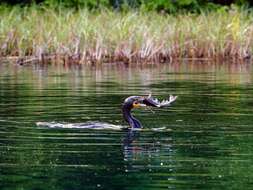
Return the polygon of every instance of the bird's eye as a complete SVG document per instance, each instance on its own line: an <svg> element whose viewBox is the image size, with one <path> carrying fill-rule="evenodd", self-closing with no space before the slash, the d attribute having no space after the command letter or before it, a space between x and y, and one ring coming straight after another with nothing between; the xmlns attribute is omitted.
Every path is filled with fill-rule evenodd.
<svg viewBox="0 0 253 190"><path fill-rule="evenodd" d="M134 101L133 104L133 108L137 108L140 107L140 103L138 101Z"/></svg>

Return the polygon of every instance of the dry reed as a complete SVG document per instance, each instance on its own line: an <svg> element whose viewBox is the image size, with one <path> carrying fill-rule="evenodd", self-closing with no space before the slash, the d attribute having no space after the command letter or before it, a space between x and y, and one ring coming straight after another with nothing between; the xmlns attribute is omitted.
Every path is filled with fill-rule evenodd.
<svg viewBox="0 0 253 190"><path fill-rule="evenodd" d="M176 16L153 13L130 12L122 13L105 10L98 13L93 13L86 10L75 11L66 9L53 10L40 7L21 8L17 7L11 8L0 8L0 57L17 57L22 62L32 60L63 62L75 62L79 63L100 62L168 62L174 59L188 58L189 59L223 59L242 60L249 59L251 55L253 44L253 19L252 14L244 10L233 9L229 11L204 13L199 15L189 14L181 14Z"/></svg>

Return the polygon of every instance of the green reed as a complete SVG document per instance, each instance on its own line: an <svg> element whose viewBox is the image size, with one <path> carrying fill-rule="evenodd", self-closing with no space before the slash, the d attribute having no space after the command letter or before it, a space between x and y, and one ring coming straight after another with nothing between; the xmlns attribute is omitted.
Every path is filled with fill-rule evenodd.
<svg viewBox="0 0 253 190"><path fill-rule="evenodd" d="M192 14L182 14L176 15L160 14L152 12L117 12L109 10L105 10L97 12L92 12L84 9L80 10L75 10L60 8L56 9L35 6L33 7L14 7L10 8L4 7L0 7L0 57L33 57L40 60L48 59L74 61L82 63L93 62L136 62L153 61L164 62L181 58L224 59L246 59L250 57L252 51L253 33L253 15L245 10L240 10L235 8L227 11L204 13L198 15Z"/></svg>

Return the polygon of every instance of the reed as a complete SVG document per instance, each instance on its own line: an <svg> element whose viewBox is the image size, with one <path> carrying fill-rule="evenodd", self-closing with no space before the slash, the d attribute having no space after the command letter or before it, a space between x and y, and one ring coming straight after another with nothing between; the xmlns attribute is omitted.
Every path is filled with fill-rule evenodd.
<svg viewBox="0 0 253 190"><path fill-rule="evenodd" d="M17 57L21 61L27 59L45 61L86 63L95 62L168 62L174 59L223 59L242 60L250 58L252 52L253 42L253 14L247 11L235 8L226 11L203 13L198 15L192 14L184 14L174 15L160 14L153 12L138 12L130 11L121 13L109 10L105 10L97 12L93 12L83 9L79 10L75 10L59 8L57 10L50 8L34 6L35 7L14 7L10 8L4 7L0 7L0 53L1 58L8 57Z"/></svg>

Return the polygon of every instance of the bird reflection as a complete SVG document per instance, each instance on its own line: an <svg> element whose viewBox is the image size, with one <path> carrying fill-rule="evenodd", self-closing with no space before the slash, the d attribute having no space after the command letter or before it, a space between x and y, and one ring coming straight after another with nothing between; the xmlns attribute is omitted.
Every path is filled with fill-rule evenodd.
<svg viewBox="0 0 253 190"><path fill-rule="evenodd" d="M138 130L136 130L128 129L124 139L123 141L124 145L124 147L132 146L132 142L133 142L138 139L140 135L140 131Z"/></svg>
<svg viewBox="0 0 253 190"><path fill-rule="evenodd" d="M170 157L172 150L172 148L171 143L160 143L159 141L155 140L151 140L151 139L147 142L145 137L145 142L143 142L143 135L143 131L129 129L125 134L123 141L123 156L125 164L125 172L144 170L152 171L153 168L159 166L160 168L163 164L163 161L161 159L161 155L164 154L167 156L165 162L167 162L171 159Z"/></svg>

